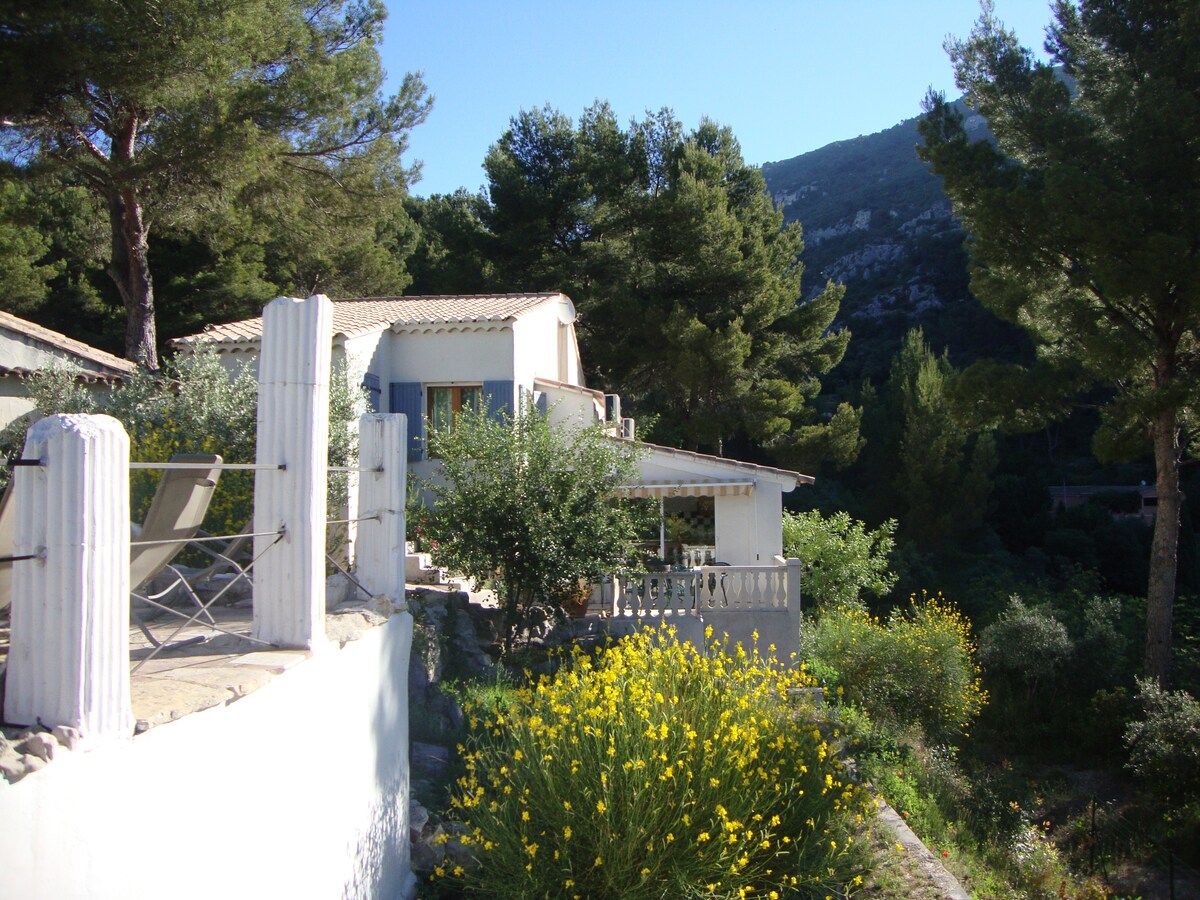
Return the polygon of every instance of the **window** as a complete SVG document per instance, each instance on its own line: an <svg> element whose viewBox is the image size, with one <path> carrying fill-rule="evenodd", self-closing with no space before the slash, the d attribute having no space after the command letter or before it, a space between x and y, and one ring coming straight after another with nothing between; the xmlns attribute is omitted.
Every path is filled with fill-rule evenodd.
<svg viewBox="0 0 1200 900"><path fill-rule="evenodd" d="M427 410L431 427L435 430L452 426L459 413L466 409L477 410L482 409L482 385L471 386L432 386L427 389Z"/></svg>

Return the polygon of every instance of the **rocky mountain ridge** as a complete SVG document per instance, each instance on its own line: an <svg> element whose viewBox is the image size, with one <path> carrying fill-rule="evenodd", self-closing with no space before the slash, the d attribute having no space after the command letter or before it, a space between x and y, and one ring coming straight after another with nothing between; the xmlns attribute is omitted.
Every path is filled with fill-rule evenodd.
<svg viewBox="0 0 1200 900"><path fill-rule="evenodd" d="M986 311L969 292L964 235L936 176L917 158L915 150L920 141L915 116L879 133L841 141L791 159L766 164L761 168L772 196L783 209L786 221L800 221L805 235L806 292L819 292L828 279L845 285L846 291L837 324L850 328L854 336L845 361L834 374L843 381L882 380L905 332L919 324L936 349L948 348L956 365L996 352L1019 353L1020 335ZM960 105L972 135L986 135L985 120Z"/></svg>

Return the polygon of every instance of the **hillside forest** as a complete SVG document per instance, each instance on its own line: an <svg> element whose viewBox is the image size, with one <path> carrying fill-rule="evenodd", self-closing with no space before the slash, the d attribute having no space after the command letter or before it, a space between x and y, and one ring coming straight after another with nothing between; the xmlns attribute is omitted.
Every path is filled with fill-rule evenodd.
<svg viewBox="0 0 1200 900"><path fill-rule="evenodd" d="M1168 688L1200 694L1200 477L1191 465L1200 295L1200 24L1190 3L1058 3L1051 33L1054 67L1038 64L986 10L974 34L949 46L964 99L927 98L924 118L763 167L748 164L732 131L709 119L685 124L666 108L623 123L602 100L584 110L518 109L483 159L484 189L417 198L418 167L404 161L406 136L430 110L429 90L417 74L384 97L376 44L384 19L382 4L251 2L212 25L198 0L175 0L178 15L135 23L150 40L125 41L135 24L105 2L4 4L0 43L0 232L0 308L156 369L172 338L251 315L276 295L345 297L561 290L574 300L588 385L618 394L646 440L802 471L818 478L785 498L792 512L846 513L869 529L895 529L887 583L861 599L871 613L885 617L923 591L947 596L980 635L993 628L983 672L989 699L972 738L978 758L1064 763L1121 774L1143 672ZM1197 841L1199 799L1181 807L1178 794L1161 800L1186 818L1171 827ZM1162 505L1178 530L1163 531Z"/></svg>

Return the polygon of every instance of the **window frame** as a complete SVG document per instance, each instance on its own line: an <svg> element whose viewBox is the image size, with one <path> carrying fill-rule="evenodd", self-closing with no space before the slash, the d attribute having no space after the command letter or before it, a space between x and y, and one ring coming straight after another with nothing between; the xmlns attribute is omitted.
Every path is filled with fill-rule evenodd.
<svg viewBox="0 0 1200 900"><path fill-rule="evenodd" d="M484 409L483 383L463 383L426 383L425 388L425 415L430 433L445 426L435 418L435 407L434 394L438 391L451 391L451 396L449 428L453 428L458 417L464 408ZM474 391L474 404L468 399L464 404L464 394L468 391Z"/></svg>

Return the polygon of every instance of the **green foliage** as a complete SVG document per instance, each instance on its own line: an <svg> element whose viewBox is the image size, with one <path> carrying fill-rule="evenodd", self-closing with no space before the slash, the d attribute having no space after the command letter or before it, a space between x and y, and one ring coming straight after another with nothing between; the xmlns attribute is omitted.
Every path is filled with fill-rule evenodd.
<svg viewBox="0 0 1200 900"><path fill-rule="evenodd" d="M889 385L900 414L899 437L899 471L895 485L906 512L900 517L902 534L924 548L941 548L980 525L991 486L989 477L995 465L995 450L991 435L973 435L958 426L951 415L946 398L946 380L953 370L946 355L936 358L924 340L922 330L911 330L893 364Z"/></svg>
<svg viewBox="0 0 1200 900"><path fill-rule="evenodd" d="M247 366L240 367L232 376L221 364L216 353L202 349L197 353L172 359L160 377L139 371L106 394L97 396L83 388L70 368L47 369L30 379L31 394L36 404L35 417L64 412L105 413L119 420L129 434L131 461L162 462L179 453L219 454L228 463L254 463L257 437L257 381ZM252 519L254 471L223 471L205 519L204 528L214 534L236 534ZM331 372L329 464L349 467L357 457L356 435L349 426L365 408L365 400L350 386L340 369ZM161 475L153 470L135 470L130 473L131 519L140 522L149 506ZM330 505L336 509L346 500L347 477L333 473L330 477ZM24 423L12 430L11 440L23 442Z"/></svg>
<svg viewBox="0 0 1200 900"><path fill-rule="evenodd" d="M990 433L973 431L959 424L949 405L948 386L956 374L946 354L935 356L920 328L910 330L893 360L888 381L878 393L868 384L863 391L863 434L867 443L852 476L863 483L868 496L863 507L868 520L897 519L900 541L924 553L943 553L981 531L991 491L991 475L997 464L996 444Z"/></svg>
<svg viewBox="0 0 1200 900"><path fill-rule="evenodd" d="M0 182L0 281L6 285L5 307L10 311L25 315L44 302L48 293L48 281L61 271L63 265L43 261L50 245L49 241L22 212L29 202L29 188L23 185L8 181Z"/></svg>
<svg viewBox="0 0 1200 900"><path fill-rule="evenodd" d="M667 109L621 128L606 103L586 109L577 124L552 108L521 112L487 156L488 204L479 208L487 234L479 238L483 252L494 268L493 286L504 290L563 289L573 297L580 311L580 338L597 383L619 390L638 415L659 415L658 433L671 444L717 451L738 435L790 457L830 453L844 459L856 453L854 412L847 407L837 418L837 439L831 442L810 403L820 389L818 379L842 358L850 333L830 328L842 293L832 285L801 303L802 243L799 226L784 227L758 170L745 164L733 133L706 120L689 134Z"/></svg>
<svg viewBox="0 0 1200 900"><path fill-rule="evenodd" d="M614 489L633 474L639 450L635 443L611 439L599 427L557 426L528 403L520 413L496 419L481 411L461 413L452 429L431 430L429 452L443 464L438 480L428 486L435 503L424 524L436 564L495 584L506 614L506 649L511 650L515 630L528 623L533 612L561 612L562 598L577 588L580 582L616 572L632 554L638 521L633 504L613 498Z"/></svg>
<svg viewBox="0 0 1200 900"><path fill-rule="evenodd" d="M514 703L466 710L474 730L464 749L467 770L452 801L470 830L464 840L476 852L480 868L470 873L448 863L436 874L497 897L570 897L619 898L776 896L809 897L842 896L862 879L863 849L855 835L870 809L869 796L845 777L836 752L822 737L811 706L796 707L788 691L812 684L809 678L757 653L715 645L704 654L667 632L642 632L605 650L595 659L576 653L554 678L543 678Z"/></svg>
<svg viewBox="0 0 1200 900"><path fill-rule="evenodd" d="M986 702L967 621L940 597L923 596L920 600L913 596L909 610L894 613L886 623L858 609L848 608L828 610L802 632L802 655L835 675L831 684L847 702L861 706L873 719L894 729L917 727L933 742L953 738L966 732Z"/></svg>
<svg viewBox="0 0 1200 900"><path fill-rule="evenodd" d="M800 559L803 563L803 594L822 609L860 605L864 592L879 598L887 593L895 583L895 575L889 570L889 559L894 547L895 521L889 520L874 531L867 531L864 523L850 519L849 513L837 512L826 518L816 511L795 514L783 511L783 550L786 557Z"/></svg>
<svg viewBox="0 0 1200 900"><path fill-rule="evenodd" d="M1137 701L1141 708L1142 717L1129 725L1125 735L1125 742L1130 754L1127 766L1137 776L1152 795L1177 806L1200 800L1200 703L1185 691L1166 691L1151 679L1138 679Z"/></svg>
<svg viewBox="0 0 1200 900"><path fill-rule="evenodd" d="M486 292L492 288L493 266L483 253L487 235L480 217L487 204L484 198L461 189L451 195L435 195L425 199L410 196L405 202L405 208L419 231L415 248L407 263L407 268L413 280L409 290L414 294L466 294Z"/></svg>
<svg viewBox="0 0 1200 900"><path fill-rule="evenodd" d="M1107 387L1094 447L1103 458L1129 458L1153 448L1160 504L1148 584L1144 671L1163 680L1169 668L1180 515L1179 464L1193 437L1200 380L1200 272L1193 253L1200 226L1200 161L1192 149L1200 139L1200 68L1191 49L1200 38L1200 23L1191 0L1136 4L1062 0L1054 5L1055 22L1048 31L1049 64L1038 62L997 19L989 2L969 38L948 42L958 85L967 92L966 102L988 120L996 142L969 139L961 114L934 93L927 98L920 154L940 177L971 239L972 291L999 315L1025 328L1036 346L1037 362L1029 371L1030 391L1004 391L1029 412L1026 426L1058 413L1069 403L1095 400L1082 393L1094 384ZM983 406L994 388L989 378L974 379ZM1009 386L1022 380L1020 370L1005 377Z"/></svg>
<svg viewBox="0 0 1200 900"><path fill-rule="evenodd" d="M1069 588L1026 587L1021 594L1005 593L1006 605L981 632L979 656L991 702L982 717L978 731L998 753L1037 755L1046 760L1059 758L1077 764L1090 757L1098 761L1111 760L1129 714L1128 690L1136 663L1132 653L1142 621L1141 603L1135 598L1098 594L1094 577Z"/></svg>
<svg viewBox="0 0 1200 900"><path fill-rule="evenodd" d="M984 628L980 635L979 660L986 669L1004 674L1018 682L1025 683L1028 696L1033 696L1039 684L1055 678L1072 654L1074 647L1065 625L1044 607L1027 607L1019 597L1015 595L1010 598L1009 606L996 621Z"/></svg>
<svg viewBox="0 0 1200 900"><path fill-rule="evenodd" d="M110 352L123 353L123 324L112 305L119 303L112 280L103 272L103 258L108 251L107 221L101 204L84 188L72 185L68 179L39 171L24 172L5 166L0 171L0 219L20 230L31 229L42 236L38 255L21 253L21 242L0 249L0 264L13 284L27 287L0 298L1 308ZM42 289L28 288L41 283Z"/></svg>

